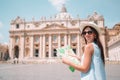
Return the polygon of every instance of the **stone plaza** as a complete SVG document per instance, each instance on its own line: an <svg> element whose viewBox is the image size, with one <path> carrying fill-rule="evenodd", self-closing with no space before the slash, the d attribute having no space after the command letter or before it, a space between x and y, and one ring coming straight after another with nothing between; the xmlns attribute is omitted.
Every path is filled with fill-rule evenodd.
<svg viewBox="0 0 120 80"><path fill-rule="evenodd" d="M68 67L68 66L61 63L57 63L45 64L47 63L41 64L11 64L1 63L0 66L0 80L80 80L80 73L79 71L71 72ZM119 80L120 78L120 64L108 64L108 62L105 66L107 76L107 80Z"/></svg>

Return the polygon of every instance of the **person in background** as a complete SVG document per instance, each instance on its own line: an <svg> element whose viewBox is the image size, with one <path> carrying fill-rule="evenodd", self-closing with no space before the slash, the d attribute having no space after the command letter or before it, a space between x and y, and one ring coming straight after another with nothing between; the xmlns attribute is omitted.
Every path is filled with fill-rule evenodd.
<svg viewBox="0 0 120 80"><path fill-rule="evenodd" d="M85 43L84 50L80 63L81 61L81 63L82 64L78 65L68 60L67 58L63 57L62 60L63 63L68 65L71 66L77 70L81 72L81 80L106 80L105 64L104 53L103 47L100 41L99 37L100 33L100 29L99 28L95 23L91 22L81 22L80 29L81 32L86 44Z"/></svg>

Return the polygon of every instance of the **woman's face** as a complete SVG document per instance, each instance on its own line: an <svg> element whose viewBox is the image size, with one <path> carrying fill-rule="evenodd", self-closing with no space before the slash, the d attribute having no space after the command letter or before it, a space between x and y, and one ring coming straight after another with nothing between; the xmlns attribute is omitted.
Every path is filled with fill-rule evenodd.
<svg viewBox="0 0 120 80"><path fill-rule="evenodd" d="M89 43L93 42L96 35L95 34L91 29L90 27L86 27L82 33L83 37L86 39L87 43Z"/></svg>

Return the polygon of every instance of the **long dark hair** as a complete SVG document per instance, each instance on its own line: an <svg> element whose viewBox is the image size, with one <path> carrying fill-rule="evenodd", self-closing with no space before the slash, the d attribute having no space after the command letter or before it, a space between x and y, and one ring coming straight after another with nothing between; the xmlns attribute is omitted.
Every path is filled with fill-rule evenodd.
<svg viewBox="0 0 120 80"><path fill-rule="evenodd" d="M105 64L104 53L103 47L101 43L99 37L99 33L96 31L97 30L90 26L87 26L83 29L83 31L88 27L96 34L96 36L94 40L94 43L96 43L100 49L101 51L101 57L104 64ZM87 44L87 40L84 38L85 40L86 45Z"/></svg>

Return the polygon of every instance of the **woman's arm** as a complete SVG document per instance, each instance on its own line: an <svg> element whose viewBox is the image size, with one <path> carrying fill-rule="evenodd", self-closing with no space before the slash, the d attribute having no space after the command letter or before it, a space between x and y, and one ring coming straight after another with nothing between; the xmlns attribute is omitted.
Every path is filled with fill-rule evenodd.
<svg viewBox="0 0 120 80"><path fill-rule="evenodd" d="M91 43L87 45L86 44L84 51L84 57L83 64L79 65L76 64L71 62L67 59L64 57L62 59L63 63L64 63L75 68L76 69L82 72L87 72L89 70L91 62L92 56L92 55L94 51L93 45Z"/></svg>
<svg viewBox="0 0 120 80"><path fill-rule="evenodd" d="M74 54L70 54L68 55L74 57L80 61L81 59L78 55Z"/></svg>

